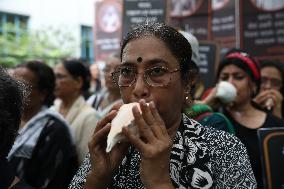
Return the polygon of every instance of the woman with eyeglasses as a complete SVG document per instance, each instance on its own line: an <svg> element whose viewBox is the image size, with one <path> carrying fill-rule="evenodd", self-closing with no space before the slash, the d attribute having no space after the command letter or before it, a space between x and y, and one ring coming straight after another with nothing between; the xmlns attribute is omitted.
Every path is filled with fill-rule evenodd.
<svg viewBox="0 0 284 189"><path fill-rule="evenodd" d="M284 87L283 83L284 77L284 71L280 62L266 61L261 61L261 85L259 94L254 98L254 101L261 106L261 107L270 112L270 111L276 116L280 118L283 118L283 101Z"/></svg>
<svg viewBox="0 0 284 189"><path fill-rule="evenodd" d="M29 187L18 187L21 188L40 188L45 189L62 188L66 188L74 175L78 167L77 155L75 146L69 126L60 114L50 110L48 107L52 104L54 97L55 77L52 69L42 62L37 60L35 61L29 61L16 67L13 73L15 77L21 80L29 87L29 91L26 91L27 97L26 103L24 103L24 110L21 119L19 133L11 150L8 155L8 159L13 168L18 178Z"/></svg>
<svg viewBox="0 0 284 189"><path fill-rule="evenodd" d="M115 103L119 102L121 101L121 97L119 87L113 82L112 77L112 72L114 72L115 68L120 64L120 60L118 52L114 54L111 54L107 59L106 57L105 66L103 70L103 74L105 82L105 86L99 94L95 94L90 97L87 102L87 103L92 104L92 107L96 109L100 117L102 117L106 115Z"/></svg>
<svg viewBox="0 0 284 189"><path fill-rule="evenodd" d="M57 98L54 103L52 109L60 113L66 120L69 124L71 128L74 133L75 141L79 159L79 163L82 163L88 151L88 143L95 128L96 123L98 120L98 116L94 109L89 105L86 102L83 96L84 92L88 91L90 85L88 69L85 66L81 61L74 59L68 59L59 64L55 66L54 70L56 79L55 95Z"/></svg>
<svg viewBox="0 0 284 189"><path fill-rule="evenodd" d="M69 188L73 189L86 188L207 188L232 188L239 185L245 188L255 188L255 181L245 148L237 138L225 132L202 126L182 113L183 105L188 97L192 78L190 71L194 66L191 60L191 47L187 40L178 31L164 24L146 22L129 32L123 41L121 51L121 65L112 73L114 82L119 86L121 95L124 103L139 102L142 112L140 113L136 105L132 110L134 117L134 123L138 128L141 137L132 134L127 128L123 128L123 134L129 142L122 142L116 145L110 152L106 154L106 138L111 127L110 123L116 114L120 104L115 105L111 112L98 122L96 129L89 144L90 153L71 183Z"/></svg>

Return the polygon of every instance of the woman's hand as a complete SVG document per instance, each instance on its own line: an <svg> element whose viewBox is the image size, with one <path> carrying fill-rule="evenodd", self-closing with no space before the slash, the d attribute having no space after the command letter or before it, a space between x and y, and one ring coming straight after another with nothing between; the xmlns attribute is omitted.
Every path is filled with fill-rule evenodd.
<svg viewBox="0 0 284 189"><path fill-rule="evenodd" d="M120 108L121 104L116 104L112 109L110 113L106 115L103 119L98 122L91 141L88 143L89 149L92 169L89 173L86 181L85 188L94 188L92 187L101 188L105 188L109 185L111 180L114 173L117 169L126 153L128 148L128 143L121 143L114 146L110 153L106 153L106 146L107 136L109 132L111 127L110 123L116 115L119 108Z"/></svg>
<svg viewBox="0 0 284 189"><path fill-rule="evenodd" d="M204 104L209 106L213 108L214 109L216 109L221 106L221 102L220 101L217 97L216 95L217 91L217 86L213 88L212 88L209 93L205 98L200 101L195 101L196 104Z"/></svg>
<svg viewBox="0 0 284 189"><path fill-rule="evenodd" d="M273 89L268 89L270 90L266 90L259 93L254 99L255 102L265 109L270 110L272 110L273 115L277 116L278 117L282 118L282 104L283 98L282 94L278 91Z"/></svg>
<svg viewBox="0 0 284 189"><path fill-rule="evenodd" d="M154 104L154 102L150 102L149 107L144 100L140 100L140 106L142 113L142 115L136 106L132 109L134 116L134 122L137 126L139 131L140 137L134 135L129 132L128 128L123 128L123 134L127 137L129 141L141 154L141 158L140 173L142 182L146 188L173 188L171 181L169 172L170 156L171 151L173 143L171 138L169 135L164 123L157 110Z"/></svg>

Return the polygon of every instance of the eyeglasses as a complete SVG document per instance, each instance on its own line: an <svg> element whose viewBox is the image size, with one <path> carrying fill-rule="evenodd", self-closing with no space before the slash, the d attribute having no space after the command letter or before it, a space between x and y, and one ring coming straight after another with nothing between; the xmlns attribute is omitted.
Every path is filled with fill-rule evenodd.
<svg viewBox="0 0 284 189"><path fill-rule="evenodd" d="M133 85L136 82L138 74L143 74L143 78L146 84L147 84L152 87L162 87L166 86L170 83L172 74L178 71L180 71L180 68L175 69L171 71L168 68L159 66L153 67L145 70L144 73L138 73L136 69L135 67L127 66L120 66L112 73L111 73L113 81L120 87L129 87Z"/></svg>
<svg viewBox="0 0 284 189"><path fill-rule="evenodd" d="M282 86L282 81L278 79L274 78L266 77L261 77L261 85L264 86L270 84L271 87L275 89L280 89Z"/></svg>

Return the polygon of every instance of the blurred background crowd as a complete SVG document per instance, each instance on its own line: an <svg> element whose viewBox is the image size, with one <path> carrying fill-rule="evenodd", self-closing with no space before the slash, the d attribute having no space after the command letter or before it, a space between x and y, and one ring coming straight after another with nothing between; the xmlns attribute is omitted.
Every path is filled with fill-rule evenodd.
<svg viewBox="0 0 284 189"><path fill-rule="evenodd" d="M14 182L25 188L66 188L88 152L88 144L95 129L96 123L107 114L115 103L122 102L119 87L114 83L112 75L121 62L120 47L121 39L133 24L138 24L146 19L167 23L181 32L191 45L193 53L192 60L198 66L190 74L195 75L191 95L184 107L184 113L204 125L225 131L238 137L246 147L259 188L263 188L263 171L257 133L258 128L283 127L284 63L284 0L267 1L255 0L248 1L236 0L220 0L205 1L197 0L143 1L111 0L105 1L85 0L81 1L71 0L66 1L44 0L0 0L0 113L0 160L0 188L4 188ZM222 89L220 82L226 82L233 86L232 93L227 85ZM2 182L1 177L6 178L7 182ZM220 90L225 90L224 95Z"/></svg>

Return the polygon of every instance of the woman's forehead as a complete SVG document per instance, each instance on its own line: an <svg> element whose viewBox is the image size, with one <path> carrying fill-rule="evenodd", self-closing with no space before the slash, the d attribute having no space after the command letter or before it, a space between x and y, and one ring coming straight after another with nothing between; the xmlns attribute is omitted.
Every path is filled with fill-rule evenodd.
<svg viewBox="0 0 284 189"><path fill-rule="evenodd" d="M67 69L66 69L62 63L58 64L54 67L54 72L68 73L69 73Z"/></svg>
<svg viewBox="0 0 284 189"><path fill-rule="evenodd" d="M282 79L281 72L276 68L272 66L266 66L268 67L263 67L261 70L261 74L263 75L267 75L280 78L281 79Z"/></svg>
<svg viewBox="0 0 284 189"><path fill-rule="evenodd" d="M20 68L16 68L14 72L13 76L21 80L24 80L26 84L27 83L36 83L37 81L37 77L35 73L33 71L26 67L18 67Z"/></svg>
<svg viewBox="0 0 284 189"><path fill-rule="evenodd" d="M225 66L224 66L222 70L220 71L223 72L241 72L241 73L245 72L245 73L247 72L243 69L233 64L229 64Z"/></svg>
<svg viewBox="0 0 284 189"><path fill-rule="evenodd" d="M150 36L152 37L147 36L149 37L144 37L130 41L127 44L123 50L122 57L122 64L127 63L138 64L142 64L149 63L151 64L156 63L160 63L169 64L178 63L177 59L173 56L171 52L167 47L163 41L155 37Z"/></svg>

